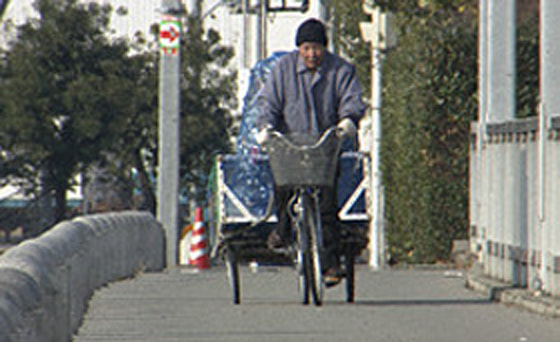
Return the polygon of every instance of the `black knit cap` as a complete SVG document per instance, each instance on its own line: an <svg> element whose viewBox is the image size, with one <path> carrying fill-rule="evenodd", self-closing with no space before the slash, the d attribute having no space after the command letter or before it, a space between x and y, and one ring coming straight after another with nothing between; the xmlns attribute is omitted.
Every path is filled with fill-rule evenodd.
<svg viewBox="0 0 560 342"><path fill-rule="evenodd" d="M326 34L325 27L322 22L316 19L308 19L300 25L297 31L296 38L296 46L300 46L303 42L313 42L321 44L325 46L327 45L327 38Z"/></svg>

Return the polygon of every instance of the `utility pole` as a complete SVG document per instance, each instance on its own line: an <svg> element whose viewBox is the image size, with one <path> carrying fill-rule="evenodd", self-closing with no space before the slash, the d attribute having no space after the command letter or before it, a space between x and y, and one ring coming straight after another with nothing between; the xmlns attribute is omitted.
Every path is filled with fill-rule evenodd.
<svg viewBox="0 0 560 342"><path fill-rule="evenodd" d="M258 4L257 15L257 20L256 39L257 47L256 52L257 60L264 60L267 56L267 47L268 41L267 36L268 26L267 28L268 6L268 0L259 0Z"/></svg>
<svg viewBox="0 0 560 342"><path fill-rule="evenodd" d="M330 0L319 0L319 17L318 19L322 21L327 27L329 40L328 41L328 49L332 52L334 52L334 23L330 23L331 17L329 9Z"/></svg>
<svg viewBox="0 0 560 342"><path fill-rule="evenodd" d="M157 218L164 228L166 235L166 261L167 267L176 266L178 262L179 194L179 146L180 118L179 114L180 102L179 90L180 60L181 20L184 10L179 0L162 0L162 16L160 24L160 67L159 90L159 137Z"/></svg>
<svg viewBox="0 0 560 342"><path fill-rule="evenodd" d="M552 159L547 160L545 147L551 117L557 117L560 112L560 100L558 96L560 88L559 78L560 72L560 45L559 40L560 34L554 25L560 17L560 2L552 0L540 0L540 15L541 19L540 34L541 43L540 48L541 101L539 113L540 128L538 136L540 147L540 156L539 167L540 181L539 208L541 248L541 264L539 272L542 279L542 290L549 293L553 290L556 264L554 256L551 251L554 251L556 231L557 225L552 214L556 210L554 207L546 208L545 196L547 184L555 183L557 178L545 180L545 175L551 175L550 170L545 168L549 167L556 168Z"/></svg>
<svg viewBox="0 0 560 342"><path fill-rule="evenodd" d="M371 22L364 22L360 23L361 33L365 40L371 43L371 56L372 60L371 81L371 141L370 156L371 160L370 179L370 202L369 206L370 222L369 266L374 269L378 269L385 264L384 258L385 254L383 214L383 189L381 181L380 160L381 128L382 62L381 49L394 46L396 43L390 31L387 14L382 13L372 0L363 0L363 9L365 13L371 16Z"/></svg>

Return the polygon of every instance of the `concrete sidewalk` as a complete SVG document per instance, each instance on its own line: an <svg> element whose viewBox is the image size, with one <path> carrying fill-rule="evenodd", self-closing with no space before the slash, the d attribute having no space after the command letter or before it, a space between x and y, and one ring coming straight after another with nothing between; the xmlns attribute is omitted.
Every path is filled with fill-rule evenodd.
<svg viewBox="0 0 560 342"><path fill-rule="evenodd" d="M490 300L500 302L504 304L517 306L550 318L555 318L560 317L560 298L552 297L533 292L526 289L513 287L505 283L497 281L483 275L481 271L475 267L466 272L466 287L489 296Z"/></svg>
<svg viewBox="0 0 560 342"><path fill-rule="evenodd" d="M184 342L189 341L226 342L343 341L369 341L384 342L407 341L425 342L442 341L464 342L481 341L503 342L522 341L557 342L560 335L560 326L555 319L547 319L537 314L500 304L475 291L465 288L466 271L457 269L409 269L372 271L364 265L358 265L356 276L356 302L352 304L345 303L345 286L337 286L326 291L323 306L301 305L296 272L291 266L261 266L254 268L243 265L240 270L242 282L242 299L240 305L234 305L225 267L217 266L203 272L184 267L168 269L162 272L140 274L134 278L112 283L95 292L82 325L74 337L73 342Z"/></svg>

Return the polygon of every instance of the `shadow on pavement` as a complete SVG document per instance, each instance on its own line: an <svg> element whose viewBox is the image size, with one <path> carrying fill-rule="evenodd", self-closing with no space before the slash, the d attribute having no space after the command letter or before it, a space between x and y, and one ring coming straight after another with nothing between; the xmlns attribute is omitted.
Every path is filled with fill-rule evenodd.
<svg viewBox="0 0 560 342"><path fill-rule="evenodd" d="M486 298L482 298L480 299L403 299L375 300L358 300L352 305L363 306L430 306L439 306L462 305L488 305L496 303Z"/></svg>

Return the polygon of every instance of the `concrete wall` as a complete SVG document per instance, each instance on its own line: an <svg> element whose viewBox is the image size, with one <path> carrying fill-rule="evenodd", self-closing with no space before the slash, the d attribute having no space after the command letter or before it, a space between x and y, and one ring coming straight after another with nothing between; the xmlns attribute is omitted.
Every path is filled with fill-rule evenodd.
<svg viewBox="0 0 560 342"><path fill-rule="evenodd" d="M24 242L10 249L0 257L0 342L53 342L70 341L73 333L78 329L86 310L88 301L96 289L112 281L135 276L137 272L162 270L165 266L165 241L163 229L150 213L128 212L84 216L60 223L39 237Z"/></svg>

